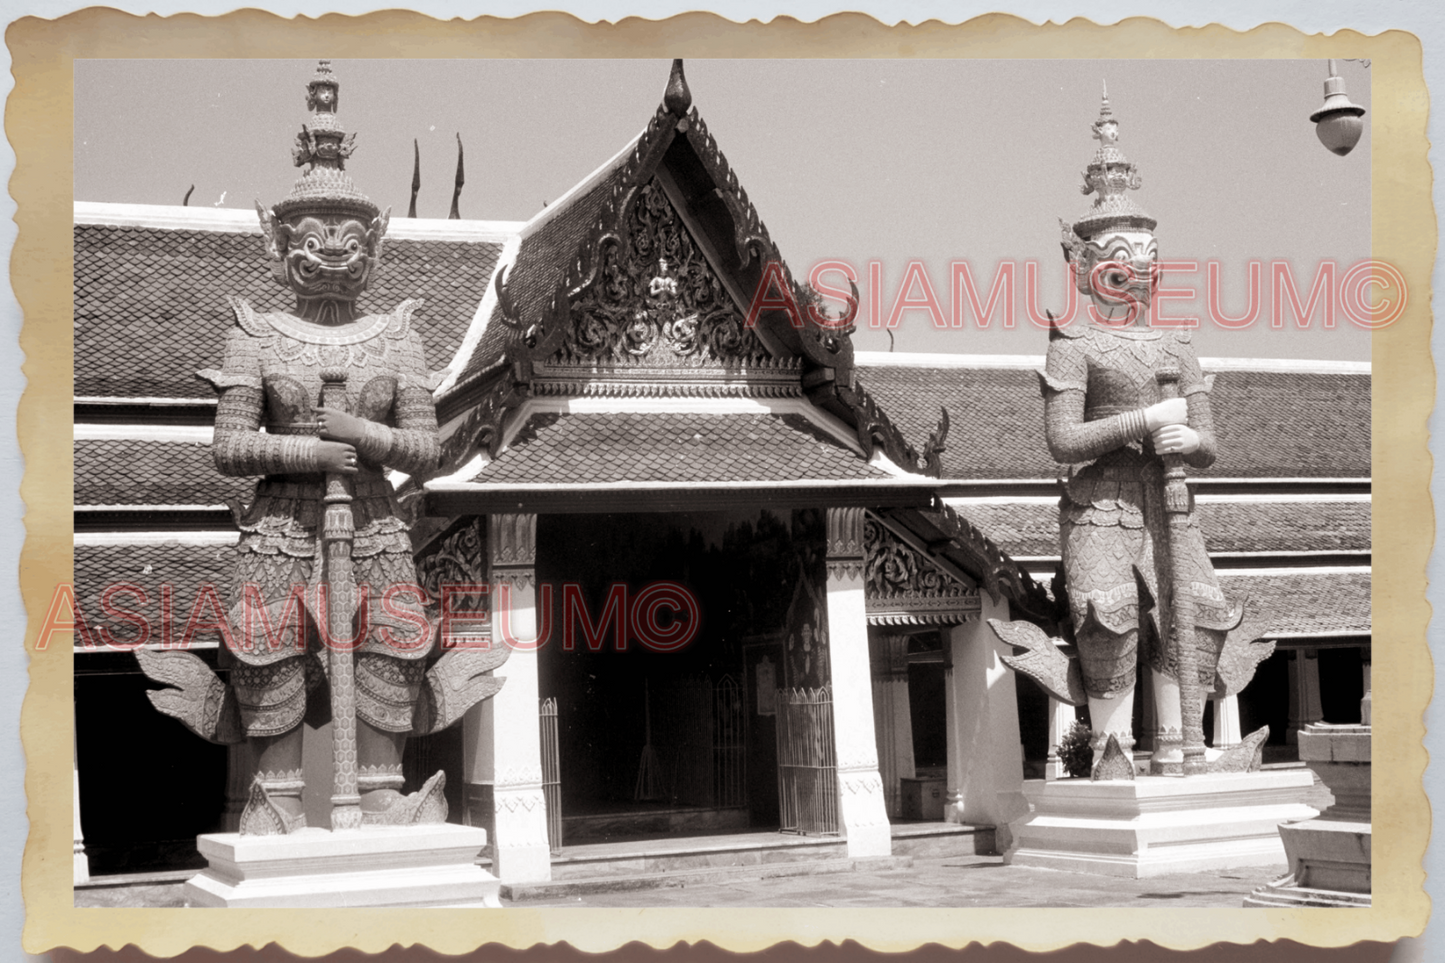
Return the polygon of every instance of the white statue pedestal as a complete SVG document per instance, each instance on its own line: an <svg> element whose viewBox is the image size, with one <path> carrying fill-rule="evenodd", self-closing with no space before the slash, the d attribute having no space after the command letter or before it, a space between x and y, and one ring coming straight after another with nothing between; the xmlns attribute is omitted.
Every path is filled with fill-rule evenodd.
<svg viewBox="0 0 1445 963"><path fill-rule="evenodd" d="M1256 890L1244 900L1245 907L1369 907L1371 903L1371 778L1370 725L1311 724L1298 734L1300 756L1334 795L1334 803L1317 818L1280 826L1279 831L1287 855L1290 872L1284 877Z"/></svg>
<svg viewBox="0 0 1445 963"><path fill-rule="evenodd" d="M499 907L499 879L474 863L486 841L485 829L448 824L365 828L341 833L311 827L286 836L242 836L232 832L198 836L198 849L210 866L185 884L184 897L191 907Z"/></svg>
<svg viewBox="0 0 1445 963"><path fill-rule="evenodd" d="M1015 840L1003 858L1008 864L1131 878L1287 863L1279 832L1280 823L1313 817L1317 811L1300 801L1314 784L1309 770L1296 769L1192 776L1140 776L1132 781L1092 781L1087 778L1025 781L1024 793L1033 811L1009 823Z"/></svg>

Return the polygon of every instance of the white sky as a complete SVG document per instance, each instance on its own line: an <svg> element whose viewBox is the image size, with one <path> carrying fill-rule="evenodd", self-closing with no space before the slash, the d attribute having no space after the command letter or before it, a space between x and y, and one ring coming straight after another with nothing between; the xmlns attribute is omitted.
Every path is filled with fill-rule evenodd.
<svg viewBox="0 0 1445 963"><path fill-rule="evenodd" d="M1168 276L1165 285L1197 288L1199 297L1169 303L1170 316L1204 315L1205 260L1220 260L1225 311L1243 313L1250 261L1263 261L1263 318L1251 330L1226 332L1204 317L1195 339L1202 356L1368 359L1370 337L1340 312L1331 331L1316 317L1307 331L1269 328L1269 262L1287 260L1305 294L1322 259L1346 269L1369 254L1369 129L1352 155L1337 158L1320 146L1307 116L1321 104L1324 61L690 61L686 71L696 104L796 275L820 260L838 258L857 264L867 312L867 262L882 262L881 307L886 317L910 260L922 259L946 313L951 311L949 262L965 258L981 286L988 284L1000 259L1017 264L1016 327L980 329L969 311L964 328L937 330L925 311L909 311L895 334L897 351L1042 354L1047 339L1024 315L1024 262L1039 262L1039 307L1060 310L1065 302L1057 217L1077 218L1091 201L1079 193L1080 174L1096 147L1088 127L1098 113L1100 81L1107 81L1125 152L1139 167L1145 184L1133 197L1157 218L1162 257L1196 260L1200 270ZM337 61L341 120L359 146L347 168L360 188L399 217L408 206L413 137L421 144L421 215L444 218L449 206L459 132L468 152L461 212L467 218L523 220L587 175L644 127L661 98L668 61ZM306 115L303 87L314 71L313 61L77 61L76 82L75 198L83 200L177 205L193 182L192 205L242 208L280 201L299 172L290 164L290 143ZM1341 64L1351 99L1368 107L1370 72L1359 62ZM887 334L868 327L865 313L854 339L860 349L887 349Z"/></svg>

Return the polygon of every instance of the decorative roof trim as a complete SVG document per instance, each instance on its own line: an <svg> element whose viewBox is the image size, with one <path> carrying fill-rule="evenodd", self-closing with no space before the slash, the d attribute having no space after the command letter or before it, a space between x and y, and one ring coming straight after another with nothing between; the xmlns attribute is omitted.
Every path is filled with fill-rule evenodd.
<svg viewBox="0 0 1445 963"><path fill-rule="evenodd" d="M450 481L435 479L426 483L425 488L430 492L481 492L560 493L606 491L707 491L719 489L731 489L764 491L780 488L793 488L823 491L873 488L930 490L935 481L922 475L904 478L866 479L808 479L781 481L768 480L715 482L647 481L552 483L516 483L498 484Z"/></svg>
<svg viewBox="0 0 1445 963"><path fill-rule="evenodd" d="M213 395L208 398L155 397L151 396L136 397L122 396L74 396L73 405L97 405L132 406L144 405L158 407L173 407L203 405L214 407L218 404L218 399Z"/></svg>
<svg viewBox="0 0 1445 963"><path fill-rule="evenodd" d="M236 545L239 540L239 532L232 530L183 532L171 531L149 532L74 532L73 543L76 547L132 546L156 546L172 544L191 546L217 546Z"/></svg>
<svg viewBox="0 0 1445 963"><path fill-rule="evenodd" d="M985 355L942 353L863 351L855 351L854 360L857 367L888 367L954 369L1035 369L1044 367L1044 355ZM1294 359L1206 357L1198 359L1205 372L1260 372L1371 375L1371 362L1344 361L1321 359Z"/></svg>
<svg viewBox="0 0 1445 963"><path fill-rule="evenodd" d="M461 374L466 370L472 356L491 323L498 301L495 279L514 266L520 253L522 242L522 235L514 235L506 239L487 284L482 299L446 371L444 378L433 391L433 398L438 399L453 388Z"/></svg>
<svg viewBox="0 0 1445 963"><path fill-rule="evenodd" d="M141 424L104 424L85 423L73 425L73 441L119 440L165 442L185 442L210 445L213 441L214 430L212 426L197 425Z"/></svg>
<svg viewBox="0 0 1445 963"><path fill-rule="evenodd" d="M73 224L80 225L261 234L261 228L255 209L240 209L162 205L128 204L76 201L73 206ZM479 243L503 243L525 229L530 222L398 218L389 222L386 240L444 241Z"/></svg>
<svg viewBox="0 0 1445 963"><path fill-rule="evenodd" d="M981 602L976 595L973 599L975 605L973 609L917 608L898 607L898 599L876 600L867 600L865 604L867 624L875 626L904 626L955 625L978 620L981 615Z"/></svg>
<svg viewBox="0 0 1445 963"><path fill-rule="evenodd" d="M1261 568L1242 568L1219 571L1219 578L1276 577L1318 576L1327 575L1363 575L1368 576L1372 574L1372 567L1367 565L1359 566L1337 565L1335 566L1316 566Z"/></svg>
<svg viewBox="0 0 1445 963"><path fill-rule="evenodd" d="M625 163L634 151L647 130L644 130L630 140L612 157L524 223L519 235L524 239L533 235L569 206L571 202L583 196L595 186Z"/></svg>

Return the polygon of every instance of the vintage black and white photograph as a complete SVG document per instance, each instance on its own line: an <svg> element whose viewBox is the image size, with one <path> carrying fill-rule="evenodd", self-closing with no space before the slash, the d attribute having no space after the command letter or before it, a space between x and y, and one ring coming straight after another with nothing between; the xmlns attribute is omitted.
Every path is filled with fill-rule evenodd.
<svg viewBox="0 0 1445 963"><path fill-rule="evenodd" d="M1397 323L1410 297L1402 271L1371 253L1371 63L1367 60L348 60L76 60L74 67L74 907L895 908L1358 909L1371 906L1371 336Z"/></svg>

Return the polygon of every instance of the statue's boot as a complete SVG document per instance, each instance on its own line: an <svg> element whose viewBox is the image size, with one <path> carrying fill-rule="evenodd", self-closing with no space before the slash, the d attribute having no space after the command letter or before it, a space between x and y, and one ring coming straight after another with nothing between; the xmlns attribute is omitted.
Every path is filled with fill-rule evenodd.
<svg viewBox="0 0 1445 963"><path fill-rule="evenodd" d="M1124 751L1116 734L1110 733L1107 737L1106 745L1100 758L1092 770L1091 777L1092 781L1103 781L1118 780L1133 781L1135 777L1132 756Z"/></svg>
<svg viewBox="0 0 1445 963"><path fill-rule="evenodd" d="M286 835L306 827L305 813L301 810L301 793L304 786L301 769L278 773L263 772L256 775L252 783L249 796L240 818L238 831L242 835Z"/></svg>
<svg viewBox="0 0 1445 963"><path fill-rule="evenodd" d="M415 825L444 823L448 814L448 807L445 797L445 773L439 770L416 792L405 795L394 789L388 788L375 790L364 794L362 802L362 825Z"/></svg>
<svg viewBox="0 0 1445 963"><path fill-rule="evenodd" d="M1233 773L1258 771L1262 765L1262 752L1269 735L1270 728L1266 725L1247 736L1238 744L1223 751L1207 764L1206 771L1212 773Z"/></svg>

